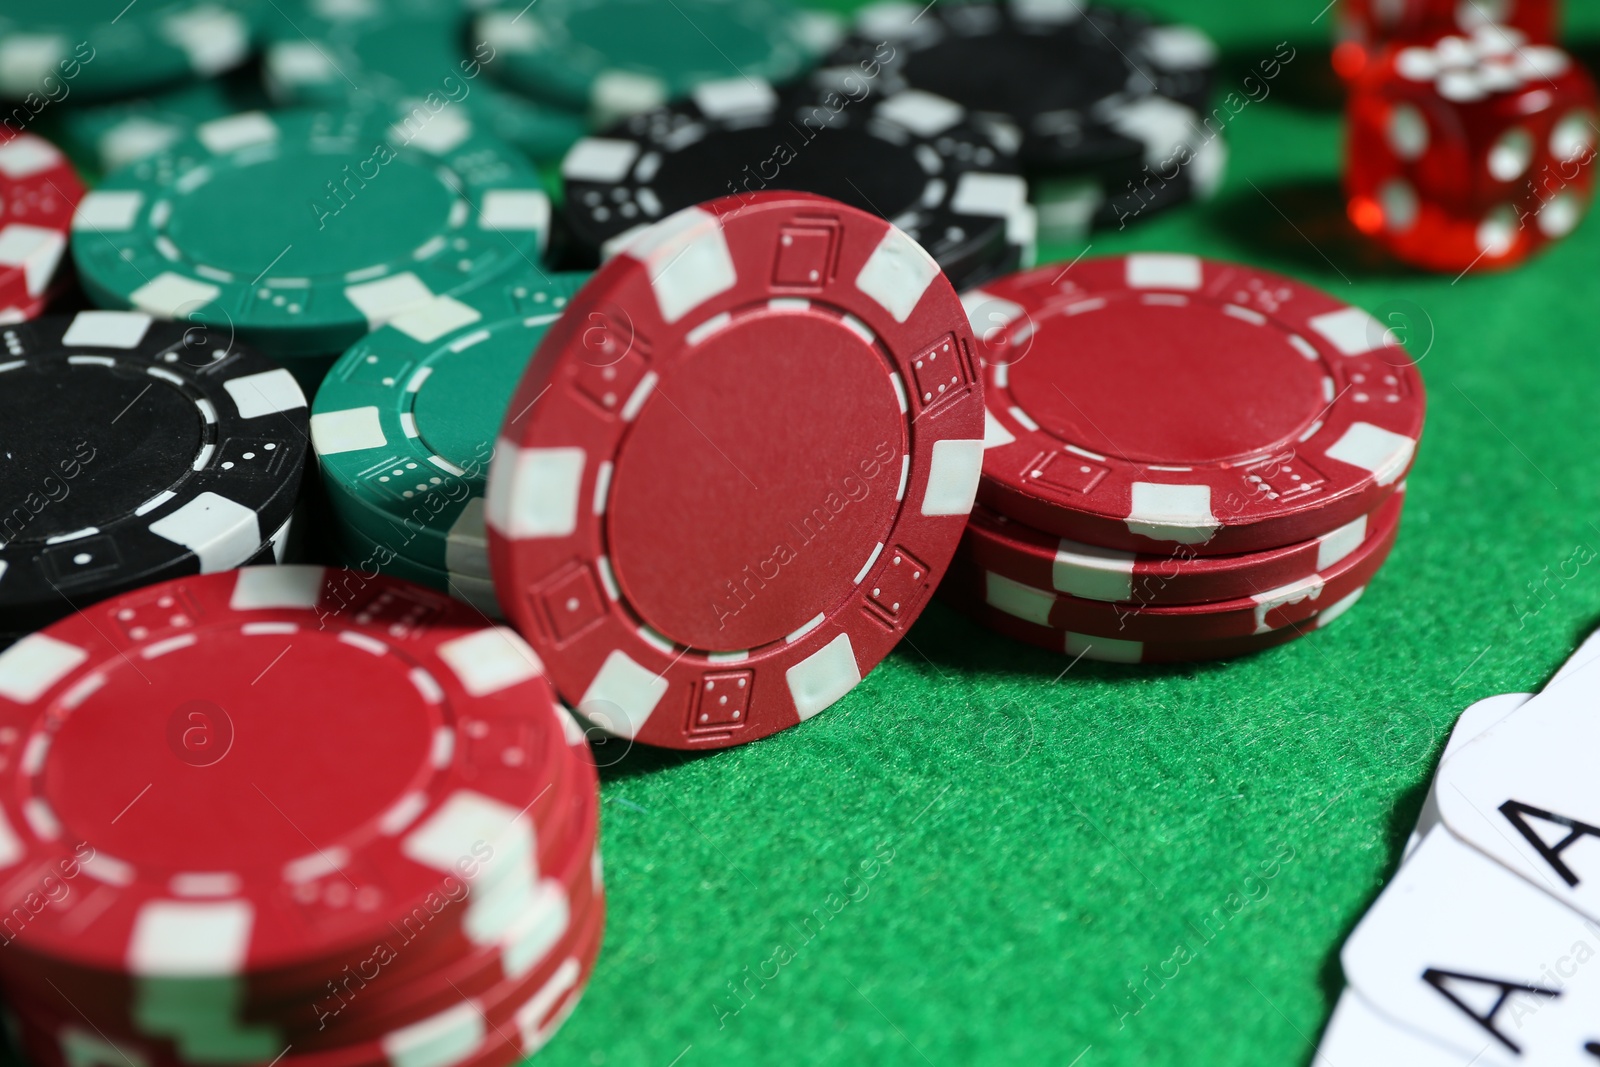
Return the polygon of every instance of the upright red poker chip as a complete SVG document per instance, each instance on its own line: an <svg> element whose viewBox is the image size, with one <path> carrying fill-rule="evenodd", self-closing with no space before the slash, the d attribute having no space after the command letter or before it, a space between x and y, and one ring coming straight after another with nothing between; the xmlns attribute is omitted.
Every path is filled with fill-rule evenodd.
<svg viewBox="0 0 1600 1067"><path fill-rule="evenodd" d="M956 547L969 513L982 460L982 387L966 315L932 258L883 220L822 197L770 192L720 200L678 213L644 232L595 275L543 341L513 399L491 469L487 505L492 570L501 602L579 713L616 734L675 749L720 747L757 739L813 716L844 696L894 646L923 608Z"/></svg>
<svg viewBox="0 0 1600 1067"><path fill-rule="evenodd" d="M1169 254L1133 254L1018 273L963 295L986 361L988 424L980 502L1011 518L1065 538L1125 551L1166 554L1178 545L1204 556L1260 551L1318 537L1374 510L1405 476L1414 456L1425 410L1423 383L1412 360L1375 318L1305 284L1249 267Z"/></svg>
<svg viewBox="0 0 1600 1067"><path fill-rule="evenodd" d="M309 567L266 567L175 580L102 602L0 653L0 812L8 833L7 883L15 894L49 872L82 890L32 915L17 950L94 972L149 980L319 973L325 962L370 946L454 877L497 892L529 882L541 854L531 811L545 785L533 769L547 747L566 745L553 694L535 655L507 628L485 628L472 610L407 583ZM466 900L417 943L420 952L443 941L463 942L492 893Z"/></svg>
<svg viewBox="0 0 1600 1067"><path fill-rule="evenodd" d="M1086 545L1037 531L981 505L975 507L958 555L982 569L1026 585L1086 600L1162 606L1212 603L1244 598L1312 579L1361 549L1371 538L1384 536L1393 526L1405 501L1403 485L1371 515L1364 515L1321 537L1273 549L1228 556L1198 556L1182 545L1165 554L1143 554Z"/></svg>
<svg viewBox="0 0 1600 1067"><path fill-rule="evenodd" d="M64 272L72 218L85 190L69 161L54 145L37 135L0 129L0 324L26 321L42 314L50 298L55 295Z"/></svg>

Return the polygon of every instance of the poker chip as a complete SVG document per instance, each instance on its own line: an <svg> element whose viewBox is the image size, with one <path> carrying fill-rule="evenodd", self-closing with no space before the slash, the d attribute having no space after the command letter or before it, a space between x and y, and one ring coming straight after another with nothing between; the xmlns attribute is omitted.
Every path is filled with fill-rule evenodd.
<svg viewBox="0 0 1600 1067"><path fill-rule="evenodd" d="M677 100L704 83L742 77L781 84L803 74L837 39L838 26L831 17L795 8L783 0L676 0L669 5L653 0L543 0L533 7L518 2L496 7L477 17L473 37L494 49L493 75L539 99L589 114L600 125Z"/></svg>
<svg viewBox="0 0 1600 1067"><path fill-rule="evenodd" d="M0 324L20 322L39 316L59 289L73 214L84 195L84 188L69 162L53 144L37 135L7 131L0 134Z"/></svg>
<svg viewBox="0 0 1600 1067"><path fill-rule="evenodd" d="M1302 626L1291 626L1255 635L1207 641L1181 642L1144 642L1087 635L1040 625L990 607L967 590L946 585L940 587L939 598L994 633L1015 641L1078 659L1100 662L1129 664L1186 663L1231 659L1264 651L1287 644L1312 631L1330 625L1341 613L1327 611Z"/></svg>
<svg viewBox="0 0 1600 1067"><path fill-rule="evenodd" d="M921 611L960 540L981 465L982 388L966 316L936 264L913 240L881 219L821 196L768 192L722 199L680 212L637 236L584 287L543 340L515 394L490 470L486 510L492 572L506 613L545 660L556 687L586 719L615 734L666 747L704 749L754 740L808 719L840 700L885 656Z"/></svg>
<svg viewBox="0 0 1600 1067"><path fill-rule="evenodd" d="M207 80L194 82L133 98L121 99L66 108L54 116L53 128L63 149L83 167L103 174L167 149L192 133L196 126L244 110L252 94L226 80Z"/></svg>
<svg viewBox="0 0 1600 1067"><path fill-rule="evenodd" d="M966 586L993 608L1041 626L1088 635L1146 642L1192 642L1251 636L1306 622L1325 611L1342 613L1358 599L1387 557L1399 530L1397 511L1386 529L1376 531L1366 543L1327 570L1235 600L1177 605L1091 600L1031 586L977 567L962 559L952 564L945 582Z"/></svg>
<svg viewBox="0 0 1600 1067"><path fill-rule="evenodd" d="M406 127L379 107L330 112L243 113L200 125L193 136L113 174L83 201L73 222L73 253L85 288L95 303L235 329L240 337L285 360L312 386L332 359L372 329L439 296L454 296L538 262L546 241L551 204L536 174L513 150L461 120Z"/></svg>
<svg viewBox="0 0 1600 1067"><path fill-rule="evenodd" d="M351 3L346 0L316 0L279 27L263 56L263 76L273 100L285 106L337 107L358 96L375 96L391 102L397 114L410 113L414 122L454 121L450 104L458 102L481 128L536 160L556 160L589 129L581 112L529 99L482 76L497 56L482 46L469 51L463 45L465 12L422 0L389 0L383 3Z"/></svg>
<svg viewBox="0 0 1600 1067"><path fill-rule="evenodd" d="M385 574L442 591L477 610L487 619L503 619L503 615L491 577L462 570L437 568L418 561L406 534L398 530L387 537L381 535L370 537L346 526L339 534L344 564L364 574L376 573Z"/></svg>
<svg viewBox="0 0 1600 1067"><path fill-rule="evenodd" d="M1040 181L1034 195L1048 230L1062 231L1067 220L1108 225L1216 191L1226 165L1225 143L1201 119L1208 112L1217 49L1198 29L1155 23L1141 13L1097 5L1010 0L1002 3L921 4L890 2L863 7L851 34L824 63L822 78L830 83L873 82L880 93L919 89L953 100L974 112L1004 120L1016 129L1023 168Z"/></svg>
<svg viewBox="0 0 1600 1067"><path fill-rule="evenodd" d="M1204 604L1250 597L1263 592L1310 582L1377 538L1387 536L1398 522L1403 500L1403 486L1371 516L1362 516L1324 536L1280 548L1233 556L1195 556L1180 548L1167 555L1150 555L1101 548L1043 534L978 504L974 509L958 555L979 568L1033 589L1053 591L1086 600L1154 605Z"/></svg>
<svg viewBox="0 0 1600 1067"><path fill-rule="evenodd" d="M681 102L633 116L573 147L563 163L564 215L576 250L592 259L615 252L637 230L683 208L729 193L781 188L827 196L890 219L927 250L959 289L1034 262L1036 226L1027 186L1009 152L957 104L921 91L871 97L847 107L830 106L825 97L804 89L779 91L750 77L702 84Z"/></svg>
<svg viewBox="0 0 1600 1067"><path fill-rule="evenodd" d="M482 499L499 427L529 358L588 275L526 273L498 280L462 297L441 297L400 316L360 340L338 360L317 392L311 420L311 438L336 515L354 531L383 544L403 543L399 553L434 573L454 572L489 579Z"/></svg>
<svg viewBox="0 0 1600 1067"><path fill-rule="evenodd" d="M84 312L0 328L0 422L8 429L0 472L0 498L13 502L0 545L0 612L10 627L33 629L115 593L180 575L221 571L269 557L292 519L307 453L308 413L304 395L290 373L236 341L200 328L160 322L129 312Z"/></svg>
<svg viewBox="0 0 1600 1067"><path fill-rule="evenodd" d="M124 95L187 79L213 77L240 64L248 57L260 10L259 0L144 0L132 6L99 0L65 0L54 4L11 4L0 16L0 96L21 100L32 94L58 101L65 85L78 100Z"/></svg>
<svg viewBox="0 0 1600 1067"><path fill-rule="evenodd" d="M510 1064L548 1034L575 1002L598 951L604 911L597 844L598 783L581 734L556 701L538 658L512 630L485 626L473 610L408 582L290 565L180 578L95 604L0 653L0 737L9 751L0 810L11 838L12 864L97 885L36 913L0 967L0 981L37 1063L76 1063L87 1046L151 1066L279 1061L303 1067ZM374 970L356 986L343 976Z"/></svg>
<svg viewBox="0 0 1600 1067"><path fill-rule="evenodd" d="M984 355L988 422L980 502L1011 519L1074 541L1136 553L1169 554L1178 547L1201 557L1257 552L1323 536L1374 510L1395 490L1412 463L1425 412L1424 386L1415 365L1395 338L1369 314L1297 281L1252 268L1181 255L1147 253L1095 259L1010 276L963 295Z"/></svg>

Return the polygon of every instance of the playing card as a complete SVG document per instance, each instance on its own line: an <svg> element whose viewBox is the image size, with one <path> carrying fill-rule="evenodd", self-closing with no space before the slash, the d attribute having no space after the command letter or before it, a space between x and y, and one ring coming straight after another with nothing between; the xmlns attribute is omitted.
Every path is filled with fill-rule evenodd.
<svg viewBox="0 0 1600 1067"><path fill-rule="evenodd" d="M1441 766L1435 788L1443 821L1456 835L1591 919L1600 918L1600 778L1595 763L1600 751L1600 659L1583 665L1465 745Z"/></svg>
<svg viewBox="0 0 1600 1067"><path fill-rule="evenodd" d="M1311 1067L1471 1067L1470 1058L1394 1024L1373 1008L1354 990L1346 990L1341 996L1326 1029Z"/></svg>
<svg viewBox="0 0 1600 1067"><path fill-rule="evenodd" d="M1551 679L1547 686L1547 689L1565 680L1582 668L1600 659L1600 628L1587 637Z"/></svg>
<svg viewBox="0 0 1600 1067"><path fill-rule="evenodd" d="M1531 699L1531 694L1514 693L1487 697L1472 704L1460 715L1448 739L1441 760L1447 760L1468 743ZM1402 862L1409 858L1426 835L1440 820L1437 792L1438 784L1437 772L1420 812L1417 824L1402 853Z"/></svg>
<svg viewBox="0 0 1600 1067"><path fill-rule="evenodd" d="M1347 979L1367 1003L1402 1028L1432 1038L1463 1055L1476 1067L1594 1067L1600 1060L1600 928L1457 839L1443 826L1434 828L1349 937L1340 957Z"/></svg>

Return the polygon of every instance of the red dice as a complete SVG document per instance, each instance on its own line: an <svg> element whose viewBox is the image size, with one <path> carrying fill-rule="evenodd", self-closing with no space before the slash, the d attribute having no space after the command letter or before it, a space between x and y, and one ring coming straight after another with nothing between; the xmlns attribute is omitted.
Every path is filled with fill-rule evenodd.
<svg viewBox="0 0 1600 1067"><path fill-rule="evenodd" d="M1362 74L1374 54L1390 43L1421 40L1448 33L1472 34L1485 26L1500 25L1519 30L1533 44L1556 42L1560 7L1556 0L1342 0L1336 22L1337 43L1333 53L1333 66L1339 75L1349 81Z"/></svg>
<svg viewBox="0 0 1600 1067"><path fill-rule="evenodd" d="M1348 107L1345 188L1349 217L1359 230L1384 244L1399 260L1431 270L1450 272L1511 266L1573 230L1586 212L1593 193L1596 132L1596 89L1589 75L1560 48L1527 43L1516 31L1488 26L1467 37L1443 34L1423 43L1392 47L1379 54L1352 88Z"/></svg>

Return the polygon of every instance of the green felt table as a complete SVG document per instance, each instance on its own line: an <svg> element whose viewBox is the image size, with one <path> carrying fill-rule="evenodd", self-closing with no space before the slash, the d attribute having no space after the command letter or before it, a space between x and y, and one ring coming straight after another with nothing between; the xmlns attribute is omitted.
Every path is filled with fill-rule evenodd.
<svg viewBox="0 0 1600 1067"><path fill-rule="evenodd" d="M1462 708L1485 695L1539 688L1600 615L1600 220L1514 273L1435 276L1408 271L1365 248L1343 221L1338 192L1342 127L1339 94L1327 72L1330 15L1318 0L1271 3L1169 1L1146 6L1208 29L1224 48L1221 90L1243 92L1243 79L1285 40L1298 52L1264 98L1229 116L1230 175L1217 200L1093 238L1091 255L1165 249L1249 262L1303 279L1401 325L1426 378L1431 406L1397 548L1361 602L1339 622L1287 647L1233 663L1173 668L1094 665L1011 644L936 603L885 663L834 708L796 729L738 750L689 757L604 746L603 833L611 914L602 958L585 1001L542 1058L552 1067L744 1064L1011 1065L1282 1067L1307 1064L1342 983L1337 951L1393 870L1448 731ZM1568 9L1568 43L1582 56L1600 53L1600 3ZM1042 260L1070 259L1085 248L1084 244L1046 246Z"/></svg>

